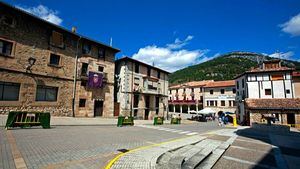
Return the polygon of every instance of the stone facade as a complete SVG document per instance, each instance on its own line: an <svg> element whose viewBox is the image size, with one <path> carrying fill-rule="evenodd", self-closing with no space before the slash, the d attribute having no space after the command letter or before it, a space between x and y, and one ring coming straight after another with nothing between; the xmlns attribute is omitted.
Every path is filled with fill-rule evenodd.
<svg viewBox="0 0 300 169"><path fill-rule="evenodd" d="M126 57L120 59L116 61L116 74L118 77L115 84L115 103L119 105L119 111L115 113L127 116L131 115L138 119L153 119L154 116L167 116L168 96L168 75L169 73L156 67L138 61L131 58Z"/></svg>
<svg viewBox="0 0 300 169"><path fill-rule="evenodd" d="M14 83L20 85L18 98L12 101L7 100L2 96L0 96L0 114L15 110L46 111L58 116L73 116L73 103L74 77L75 65L77 62L77 70L75 102L75 108L74 110L75 116L88 117L94 117L94 108L95 100L103 101L102 116L107 117L113 117L114 63L114 57L118 50L91 40L86 38L82 38L77 34L30 15L20 10L0 2L1 9L0 14L0 45L4 44L13 45L10 47L4 46L0 53L0 84ZM83 81L87 81L87 77L81 77L82 63L88 63L87 74L89 71L105 74L105 82L103 88L88 88ZM50 101L46 99L42 101L37 99L38 95L38 86L44 86L57 88L56 99ZM90 52L87 54L83 54L83 47L86 43L90 46ZM30 57L36 60L30 69L28 69ZM79 106L80 99L86 99L85 107ZM104 57L99 57L98 50L105 50ZM55 44L58 36L62 45ZM53 65L53 56L58 58L55 63ZM10 90L0 92L9 94ZM99 66L103 67L103 70L99 71ZM76 55L78 55L78 59L76 62Z"/></svg>

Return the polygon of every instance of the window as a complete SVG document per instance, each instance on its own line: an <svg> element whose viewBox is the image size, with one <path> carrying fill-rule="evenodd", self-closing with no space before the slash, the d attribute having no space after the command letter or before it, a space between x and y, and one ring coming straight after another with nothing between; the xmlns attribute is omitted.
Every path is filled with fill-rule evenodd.
<svg viewBox="0 0 300 169"><path fill-rule="evenodd" d="M58 66L60 62L60 56L52 53L50 55L50 65L57 65Z"/></svg>
<svg viewBox="0 0 300 169"><path fill-rule="evenodd" d="M232 88L232 92L235 93L236 93L236 89L234 88Z"/></svg>
<svg viewBox="0 0 300 169"><path fill-rule="evenodd" d="M0 101L17 101L19 100L19 96L20 84L16 83L2 82L0 82Z"/></svg>
<svg viewBox="0 0 300 169"><path fill-rule="evenodd" d="M200 88L200 92L203 92L203 88L201 86Z"/></svg>
<svg viewBox="0 0 300 169"><path fill-rule="evenodd" d="M8 56L12 55L12 51L13 43L11 42L5 41L0 39L0 54L6 55Z"/></svg>
<svg viewBox="0 0 300 169"><path fill-rule="evenodd" d="M191 91L194 92L194 88L191 88Z"/></svg>
<svg viewBox="0 0 300 169"><path fill-rule="evenodd" d="M57 101L57 99L58 87L54 87L38 85L37 88L36 97L36 101Z"/></svg>
<svg viewBox="0 0 300 169"><path fill-rule="evenodd" d="M210 94L212 95L213 94L213 90L210 90Z"/></svg>
<svg viewBox="0 0 300 169"><path fill-rule="evenodd" d="M214 106L214 101L209 101L209 106Z"/></svg>
<svg viewBox="0 0 300 169"><path fill-rule="evenodd" d="M272 75L271 78L273 80L283 80L284 78L282 74L278 74L276 75Z"/></svg>
<svg viewBox="0 0 300 169"><path fill-rule="evenodd" d="M171 90L169 90L169 94L171 94Z"/></svg>
<svg viewBox="0 0 300 169"><path fill-rule="evenodd" d="M135 73L139 73L139 63L135 63Z"/></svg>
<svg viewBox="0 0 300 169"><path fill-rule="evenodd" d="M151 68L149 66L147 69L147 75L150 76L151 76Z"/></svg>
<svg viewBox="0 0 300 169"><path fill-rule="evenodd" d="M225 106L225 101L223 99L221 102L221 106Z"/></svg>
<svg viewBox="0 0 300 169"><path fill-rule="evenodd" d="M290 94L290 90L288 88L286 91L286 94Z"/></svg>
<svg viewBox="0 0 300 169"><path fill-rule="evenodd" d="M216 100L215 102L215 106L218 106L218 102Z"/></svg>
<svg viewBox="0 0 300 169"><path fill-rule="evenodd" d="M271 95L271 89L265 89L265 95Z"/></svg>
<svg viewBox="0 0 300 169"><path fill-rule="evenodd" d="M160 71L157 71L157 78L160 78Z"/></svg>
<svg viewBox="0 0 300 169"><path fill-rule="evenodd" d="M223 89L221 89L221 94L224 94L225 92L225 90Z"/></svg>
<svg viewBox="0 0 300 169"><path fill-rule="evenodd" d="M178 93L178 89L176 89L176 93Z"/></svg>
<svg viewBox="0 0 300 169"><path fill-rule="evenodd" d="M183 88L183 92L187 91L185 90L187 89Z"/></svg>
<svg viewBox="0 0 300 169"><path fill-rule="evenodd" d="M51 44L55 46L62 47L63 47L64 43L63 45L63 34L60 33L55 31L52 31Z"/></svg>
<svg viewBox="0 0 300 169"><path fill-rule="evenodd" d="M82 80L81 82L81 86L86 87L87 83L87 81L86 80Z"/></svg>
<svg viewBox="0 0 300 169"><path fill-rule="evenodd" d="M10 26L14 26L15 25L15 21L13 17L8 15L3 15L1 19L0 20L2 20L2 24L3 23L6 25Z"/></svg>
<svg viewBox="0 0 300 169"><path fill-rule="evenodd" d="M232 105L232 101L229 101L229 107L233 106Z"/></svg>
<svg viewBox="0 0 300 169"><path fill-rule="evenodd" d="M105 58L105 49L101 48L98 48L98 58Z"/></svg>
<svg viewBox="0 0 300 169"><path fill-rule="evenodd" d="M244 88L245 82L244 78L243 80L242 78L242 88Z"/></svg>
<svg viewBox="0 0 300 169"><path fill-rule="evenodd" d="M82 47L82 53L85 54L91 54L91 45L86 43L84 43Z"/></svg>
<svg viewBox="0 0 300 169"><path fill-rule="evenodd" d="M202 101L203 100L203 96L200 96L200 100Z"/></svg>
<svg viewBox="0 0 300 169"><path fill-rule="evenodd" d="M86 99L80 99L79 102L79 107L85 107L86 101Z"/></svg>
<svg viewBox="0 0 300 169"><path fill-rule="evenodd" d="M237 81L236 86L237 89L239 89L239 81Z"/></svg>
<svg viewBox="0 0 300 169"><path fill-rule="evenodd" d="M235 105L236 107L236 102L234 101L232 101L234 107Z"/></svg>
<svg viewBox="0 0 300 169"><path fill-rule="evenodd" d="M88 63L82 63L81 75L86 76L87 76L88 67Z"/></svg>
<svg viewBox="0 0 300 169"><path fill-rule="evenodd" d="M98 70L99 72L103 72L104 71L104 67L102 66L98 66Z"/></svg>

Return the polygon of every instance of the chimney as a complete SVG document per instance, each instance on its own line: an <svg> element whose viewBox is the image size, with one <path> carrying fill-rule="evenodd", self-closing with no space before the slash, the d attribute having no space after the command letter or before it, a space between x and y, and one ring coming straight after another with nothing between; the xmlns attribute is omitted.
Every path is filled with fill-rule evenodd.
<svg viewBox="0 0 300 169"><path fill-rule="evenodd" d="M75 33L77 32L77 28L73 26L72 28L72 32Z"/></svg>

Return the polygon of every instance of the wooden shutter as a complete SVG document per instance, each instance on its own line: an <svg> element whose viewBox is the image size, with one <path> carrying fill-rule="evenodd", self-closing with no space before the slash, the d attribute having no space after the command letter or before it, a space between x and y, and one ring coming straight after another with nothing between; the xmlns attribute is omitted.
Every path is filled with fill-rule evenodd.
<svg viewBox="0 0 300 169"><path fill-rule="evenodd" d="M63 45L63 35L62 34L55 31L53 31L52 34L52 44L58 46L62 47Z"/></svg>

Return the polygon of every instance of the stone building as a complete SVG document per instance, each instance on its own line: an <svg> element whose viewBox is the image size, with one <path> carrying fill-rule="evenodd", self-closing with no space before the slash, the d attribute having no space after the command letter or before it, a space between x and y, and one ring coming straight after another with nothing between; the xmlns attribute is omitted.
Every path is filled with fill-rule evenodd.
<svg viewBox="0 0 300 169"><path fill-rule="evenodd" d="M245 72L242 74L236 77L236 82L237 94L236 98L237 106L237 119L240 124L249 125L253 122L262 122L266 119L275 117L277 119L277 123L286 124L300 124L300 119L299 115L300 111L300 98L296 99L295 96L296 93L294 89L294 85L292 75L293 69L281 66L281 60L273 60L271 61L266 61L258 67Z"/></svg>
<svg viewBox="0 0 300 169"><path fill-rule="evenodd" d="M300 98L300 71L298 70L299 71L294 71L292 75L293 82L294 88L294 97L296 98Z"/></svg>
<svg viewBox="0 0 300 169"><path fill-rule="evenodd" d="M181 84L175 85L169 87L169 112L176 113L180 113L189 114L191 110L192 111L198 111L203 109L203 103L204 89L205 85L209 83L209 82L213 82L213 80L208 80L206 81L194 81Z"/></svg>
<svg viewBox="0 0 300 169"><path fill-rule="evenodd" d="M131 58L129 57L124 57L116 61L116 68L115 72L116 76L115 91L115 115L129 115L133 116L138 119L151 119L157 115L167 117L168 95L168 78L169 72L168 72L157 67L152 66Z"/></svg>
<svg viewBox="0 0 300 169"><path fill-rule="evenodd" d="M0 113L6 113L13 110L40 111L50 112L52 115L63 116L71 116L92 117L96 116L113 117L114 66L114 56L119 50L77 34L74 30L70 31L41 19L21 10L1 2L0 3L0 106ZM92 80L91 75L94 75L94 81L99 80L104 83L95 87L86 84Z"/></svg>
<svg viewBox="0 0 300 169"><path fill-rule="evenodd" d="M236 109L235 97L236 95L235 82L234 80L229 80L227 81L217 81L211 82L205 85L204 88L204 97L203 102L204 108L210 108L216 112L223 111L224 113L226 112L235 113Z"/></svg>

